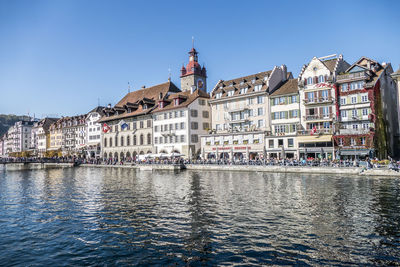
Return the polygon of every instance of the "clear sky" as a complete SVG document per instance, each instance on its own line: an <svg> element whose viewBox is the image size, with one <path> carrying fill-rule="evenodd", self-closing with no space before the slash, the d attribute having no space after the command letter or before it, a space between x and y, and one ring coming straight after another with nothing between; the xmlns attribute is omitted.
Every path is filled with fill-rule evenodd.
<svg viewBox="0 0 400 267"><path fill-rule="evenodd" d="M183 63L187 63L193 35L195 39L195 46L199 53L199 62L207 66L209 91L219 79L229 79L271 69L276 65L286 64L296 77L304 64L314 56L319 57L335 53L340 54L351 64L363 55L382 62L391 62L396 72L400 63L400 1L213 1L126 1L62 0L38 1L0 0L0 113L25 114L29 113L38 117L49 115L74 115L86 113L97 105L99 99L101 105L115 104L127 93L129 81L133 91L144 85L149 86L168 81L168 69L171 69L172 81L179 86L179 71Z"/></svg>

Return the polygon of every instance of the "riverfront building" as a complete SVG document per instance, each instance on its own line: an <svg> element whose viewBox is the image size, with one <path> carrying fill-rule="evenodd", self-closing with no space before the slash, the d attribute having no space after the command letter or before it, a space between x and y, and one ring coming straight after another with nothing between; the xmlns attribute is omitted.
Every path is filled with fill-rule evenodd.
<svg viewBox="0 0 400 267"><path fill-rule="evenodd" d="M89 112L86 117L86 127L85 129L87 138L85 139L87 156L91 158L101 157L101 138L102 130L101 123L98 122L105 114L103 111L105 107L98 106Z"/></svg>
<svg viewBox="0 0 400 267"><path fill-rule="evenodd" d="M153 112L153 117L154 125L153 129L154 135L154 144L156 153L173 153L182 154L189 158L197 158L201 153L200 135L206 134L210 128L211 120L210 108L208 103L209 97L207 93L206 71L205 66L201 67L198 61L198 53L193 47L189 53L189 61L186 67L183 66L181 70L181 91L176 93L162 96L160 95L156 109Z"/></svg>
<svg viewBox="0 0 400 267"><path fill-rule="evenodd" d="M37 142L36 151L35 155L42 157L48 156L50 155L46 154L49 149L51 145L50 132L50 125L58 120L57 118L45 118L34 124L34 131L36 132L36 136L37 140L34 142Z"/></svg>
<svg viewBox="0 0 400 267"><path fill-rule="evenodd" d="M203 158L232 159L236 160L262 158L265 154L265 137L271 133L271 129L269 111L269 93L274 91L281 86L289 79L293 78L291 73L288 73L285 64L280 67L276 67L272 70L224 81L223 79L212 89L210 103L212 115L212 128L209 134L201 136Z"/></svg>
<svg viewBox="0 0 400 267"><path fill-rule="evenodd" d="M5 134L1 136L0 137L0 158L2 157L6 157L5 153L5 149L6 137L7 139L6 134Z"/></svg>
<svg viewBox="0 0 400 267"><path fill-rule="evenodd" d="M103 158L114 160L118 160L135 158L139 155L149 154L155 152L153 145L153 124L151 112L157 107L157 99L166 95L172 94L180 91L171 81L147 88L142 86L142 89L129 93L112 108L111 105L104 109L105 116L99 122L103 124L102 145L102 152Z"/></svg>
<svg viewBox="0 0 400 267"><path fill-rule="evenodd" d="M113 107L109 106L103 110L106 115L99 121L103 123L102 148L102 156L107 159L116 160L135 158L139 155L150 154L169 153L173 152L183 154L187 157L194 156L200 153L200 141L198 135L205 134L210 122L210 113L207 101L209 97L206 91L206 69L198 64L198 53L193 47L189 54L189 63L181 69L181 81L182 91L169 80L165 83L142 89L129 93Z"/></svg>
<svg viewBox="0 0 400 267"><path fill-rule="evenodd" d="M266 145L267 158L299 158L298 152L297 131L300 125L300 105L298 87L298 79L290 79L275 90L271 92L269 96L270 100L270 110L267 114L271 119L271 131L266 136L265 147Z"/></svg>
<svg viewBox="0 0 400 267"><path fill-rule="evenodd" d="M338 111L335 79L338 74L345 71L350 65L343 59L342 55L334 55L320 58L315 57L307 64L303 66L298 79L299 83L300 107L301 116L300 125L298 132L298 141L300 157L305 157L335 159L333 139L334 128L337 123L337 115Z"/></svg>
<svg viewBox="0 0 400 267"><path fill-rule="evenodd" d="M394 156L397 146L397 138L399 133L398 116L398 95L395 84L390 76L393 71L390 64L381 64L366 57L362 57L348 68L337 76L338 94L340 99L338 99L339 113L339 128L334 137L338 155L342 158L351 157L377 156L380 158L385 158L389 155Z"/></svg>

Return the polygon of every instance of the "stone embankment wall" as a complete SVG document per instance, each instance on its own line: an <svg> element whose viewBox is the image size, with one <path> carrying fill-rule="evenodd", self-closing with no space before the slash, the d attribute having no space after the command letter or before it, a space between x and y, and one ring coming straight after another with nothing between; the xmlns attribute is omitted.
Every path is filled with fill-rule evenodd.
<svg viewBox="0 0 400 267"><path fill-rule="evenodd" d="M5 170L9 171L20 170L27 170L42 169L61 168L69 168L74 166L74 164L72 163L10 163L3 165Z"/></svg>
<svg viewBox="0 0 400 267"><path fill-rule="evenodd" d="M174 165L165 165L161 164L149 165L102 165L82 164L81 167L113 168L120 168L137 169L142 171L163 170L178 170L182 169L204 171L242 171L246 172L250 171L272 173L287 173L320 174L348 175L371 176L400 177L400 173L386 168L363 170L363 168L357 168L353 167L345 168L323 167L300 167L278 166L236 165L197 165L188 164L184 166ZM39 169L62 168L69 168L74 166L73 163L31 163L27 164L21 163L13 163L9 164L3 165L5 170L28 170Z"/></svg>
<svg viewBox="0 0 400 267"><path fill-rule="evenodd" d="M328 167L307 167L285 166L275 166L233 165L186 165L186 169L190 170L219 171L254 171L258 172L281 173L293 173L326 174L349 175L374 176L383 176L400 177L400 172L393 171L388 169L379 169L363 170L363 168L357 167L342 168Z"/></svg>

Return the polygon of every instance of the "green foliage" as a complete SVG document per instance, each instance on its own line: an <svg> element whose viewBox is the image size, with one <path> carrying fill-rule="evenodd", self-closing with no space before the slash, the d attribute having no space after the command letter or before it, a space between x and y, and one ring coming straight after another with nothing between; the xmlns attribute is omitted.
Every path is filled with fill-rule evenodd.
<svg viewBox="0 0 400 267"><path fill-rule="evenodd" d="M31 118L27 116L21 116L10 114L8 115L4 114L0 114L0 136L7 132L8 129L15 124L15 122L22 120L28 120Z"/></svg>

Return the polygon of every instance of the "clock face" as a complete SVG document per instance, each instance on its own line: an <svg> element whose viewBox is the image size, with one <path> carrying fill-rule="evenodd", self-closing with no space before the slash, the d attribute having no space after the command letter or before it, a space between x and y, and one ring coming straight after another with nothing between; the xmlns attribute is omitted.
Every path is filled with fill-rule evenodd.
<svg viewBox="0 0 400 267"><path fill-rule="evenodd" d="M204 86L203 80L201 79L200 78L197 82L197 87L200 89L202 89Z"/></svg>

